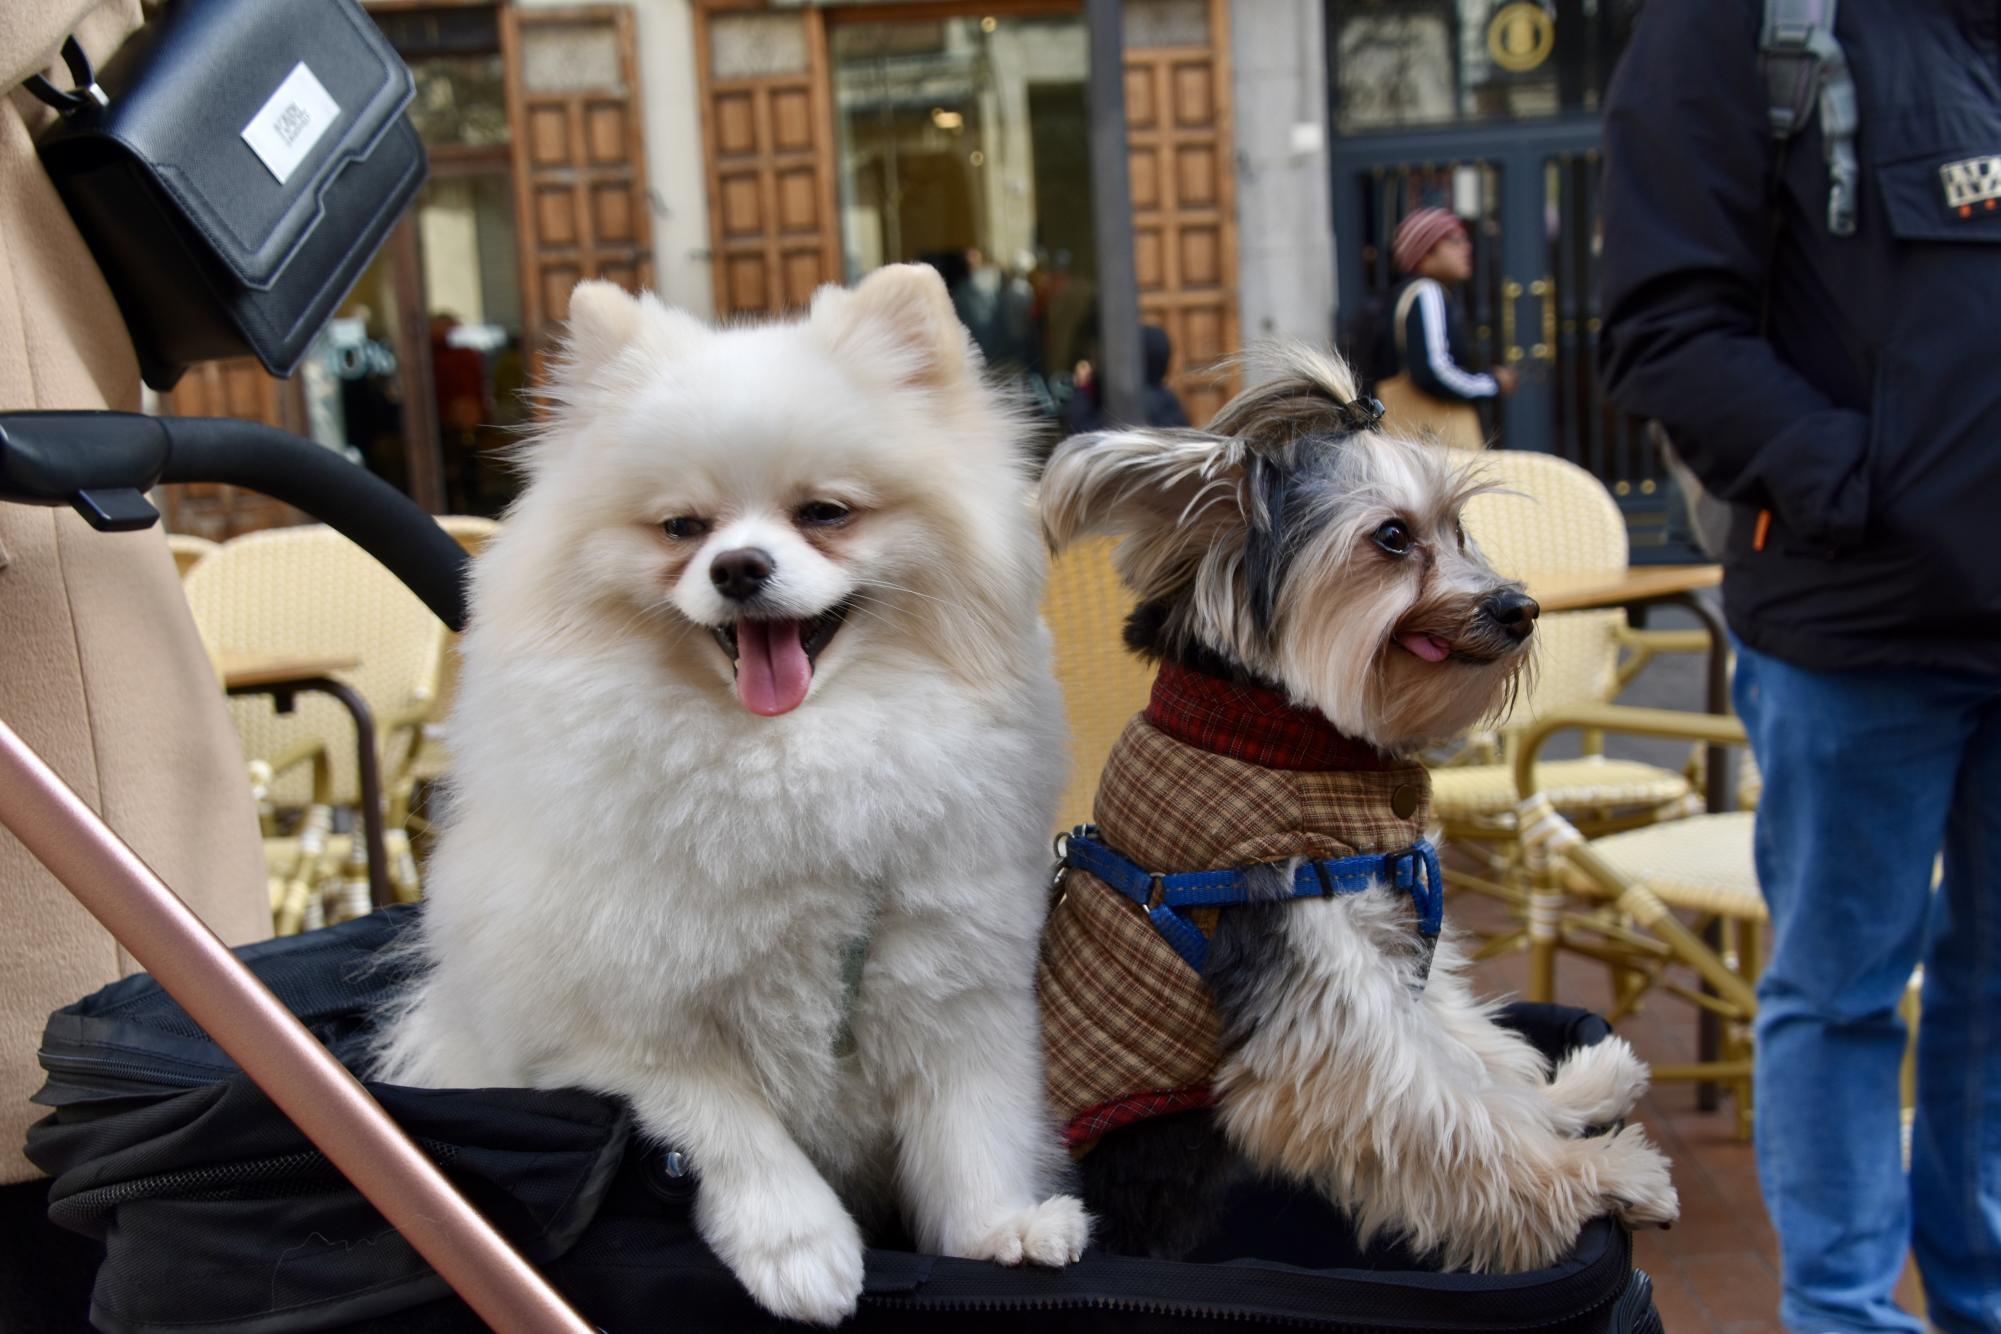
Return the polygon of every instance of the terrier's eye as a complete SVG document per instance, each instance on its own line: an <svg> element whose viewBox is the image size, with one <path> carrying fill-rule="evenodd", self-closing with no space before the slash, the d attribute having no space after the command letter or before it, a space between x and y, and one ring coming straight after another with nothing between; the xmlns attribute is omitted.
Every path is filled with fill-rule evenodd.
<svg viewBox="0 0 2001 1334"><path fill-rule="evenodd" d="M661 525L664 532L669 538L680 540L690 540L704 536L711 530L710 521L694 516L677 516L666 520Z"/></svg>
<svg viewBox="0 0 2001 1334"><path fill-rule="evenodd" d="M1412 547L1412 538L1408 529L1401 521L1391 520L1384 523L1371 534L1371 538L1382 550L1391 555L1401 557L1408 554Z"/></svg>
<svg viewBox="0 0 2001 1334"><path fill-rule="evenodd" d="M822 527L837 525L847 520L853 514L850 509L835 502L815 501L800 507L795 514L796 521L803 525Z"/></svg>

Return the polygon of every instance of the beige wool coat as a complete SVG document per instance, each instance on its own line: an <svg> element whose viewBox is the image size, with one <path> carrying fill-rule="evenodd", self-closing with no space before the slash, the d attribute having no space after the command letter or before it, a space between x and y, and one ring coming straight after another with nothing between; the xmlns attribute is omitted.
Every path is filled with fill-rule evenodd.
<svg viewBox="0 0 2001 1334"><path fill-rule="evenodd" d="M0 718L42 756L228 943L244 943L269 933L261 850L241 752L187 609L161 532L99 535L71 512L0 504ZM112 297L36 157L32 139L51 114L18 86L32 72L45 71L62 88L70 82L56 55L72 32L99 65L140 22L139 0L4 0L0 5L0 148L0 409L138 409L140 388L135 357ZM41 1082L36 1050L47 1014L136 969L134 962L8 832L0 828L0 1185L37 1175L20 1151L26 1128L40 1113L27 1100Z"/></svg>

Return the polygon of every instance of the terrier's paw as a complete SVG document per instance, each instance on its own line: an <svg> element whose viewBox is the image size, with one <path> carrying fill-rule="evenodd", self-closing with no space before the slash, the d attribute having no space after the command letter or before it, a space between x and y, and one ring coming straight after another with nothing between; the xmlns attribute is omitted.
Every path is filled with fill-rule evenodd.
<svg viewBox="0 0 2001 1334"><path fill-rule="evenodd" d="M1650 1142L1642 1126L1631 1125L1603 1140L1605 1158L1599 1169L1599 1190L1617 1217L1629 1227L1668 1226L1679 1216L1678 1195L1672 1183L1669 1160Z"/></svg>
<svg viewBox="0 0 2001 1334"><path fill-rule="evenodd" d="M795 1200L790 1209L743 1210L727 1224L734 1236L710 1238L710 1243L759 1305L776 1316L830 1326L855 1313L863 1282L863 1244L857 1225L823 1184L816 1196L803 1204Z"/></svg>
<svg viewBox="0 0 2001 1334"><path fill-rule="evenodd" d="M985 1259L1009 1266L1027 1263L1058 1268L1079 1259L1090 1232L1090 1220L1080 1200L1069 1196L1056 1196L1030 1207L1008 1213L977 1234L977 1239L956 1253L972 1259Z"/></svg>
<svg viewBox="0 0 2001 1334"><path fill-rule="evenodd" d="M1628 1114L1649 1085L1649 1070L1623 1038L1608 1037L1596 1044L1573 1052L1558 1067L1548 1093L1555 1105L1577 1118L1579 1129L1611 1124Z"/></svg>

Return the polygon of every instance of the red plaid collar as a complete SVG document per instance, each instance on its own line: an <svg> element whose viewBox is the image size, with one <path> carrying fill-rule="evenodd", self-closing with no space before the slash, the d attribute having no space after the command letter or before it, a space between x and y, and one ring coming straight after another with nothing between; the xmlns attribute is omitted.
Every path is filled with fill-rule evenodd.
<svg viewBox="0 0 2001 1334"><path fill-rule="evenodd" d="M1382 771L1397 767L1398 762L1366 743L1341 733L1319 712L1293 705L1282 693L1262 687L1236 683L1170 662L1162 662L1144 716L1150 724L1177 741L1264 768L1321 772L1341 770Z"/></svg>

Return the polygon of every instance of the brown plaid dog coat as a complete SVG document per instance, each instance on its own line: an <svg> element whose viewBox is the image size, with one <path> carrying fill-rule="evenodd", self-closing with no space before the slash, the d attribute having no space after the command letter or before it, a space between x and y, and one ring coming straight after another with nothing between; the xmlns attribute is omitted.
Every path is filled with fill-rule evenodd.
<svg viewBox="0 0 2001 1334"><path fill-rule="evenodd" d="M1162 667L1147 710L1132 720L1108 757L1094 808L1099 840L1148 872L1169 873L1236 868L1303 857L1317 860L1398 851L1422 838L1429 815L1429 778L1422 766L1387 759L1335 732L1319 715L1293 707L1275 692L1228 682L1169 664ZM1220 1028L1206 984L1157 932L1139 905L1086 871L1068 870L1046 928L1038 974L1049 1093L1072 1149L1081 1151L1118 1125L1210 1103L1210 1082L1220 1059ZM1223 908L1186 910L1185 914L1206 936Z"/></svg>

